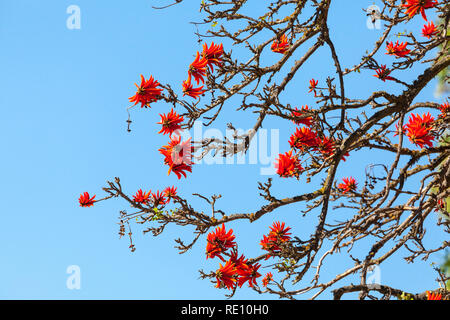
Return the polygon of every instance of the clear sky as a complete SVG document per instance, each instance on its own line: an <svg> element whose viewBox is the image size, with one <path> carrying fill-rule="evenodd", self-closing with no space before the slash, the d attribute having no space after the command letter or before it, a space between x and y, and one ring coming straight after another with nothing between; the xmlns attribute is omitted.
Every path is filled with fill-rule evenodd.
<svg viewBox="0 0 450 320"><path fill-rule="evenodd" d="M206 205L191 195L195 192L205 195L222 194L217 207L229 213L254 211L266 202L258 196L257 181L265 181L267 177L260 174L261 164L197 165L187 179L178 180L173 174L169 176L157 150L169 139L158 134L159 113L170 111L170 107L161 102L146 110L137 108L132 113L132 133L126 131L126 107L141 73L147 77L151 74L162 83L169 83L179 91L188 66L199 47L191 21L199 21L202 16L198 11L200 1L191 0L163 11L153 10L150 5L161 5L168 2L145 0L122 1L77 0L66 1L0 0L0 144L2 152L0 159L0 211L1 219L0 244L0 299L223 299L225 291L216 289L208 280L200 280L198 270L217 270L218 261L205 260L205 237L189 252L180 256L174 246L174 238L191 239L193 229L169 226L161 237L143 236L141 226L133 226L136 252L130 252L127 238L119 239L117 220L119 210L130 208L121 200L110 200L85 209L78 206L78 195L86 190L100 198L107 181L120 176L125 191L132 195L138 188L158 190L170 185L177 185L179 194L191 200L198 210L210 210ZM331 34L344 67L353 66L383 31L367 29L364 9L377 1L335 1L330 16ZM302 204L278 209L253 224L241 221L229 225L234 229L239 246L250 257L262 254L258 243L273 221L285 221L301 239L309 237L317 216L301 217ZM428 261L407 265L397 253L392 261L381 266L381 283L418 292L435 287L436 274L431 270L430 262L440 262L441 256L434 256ZM326 77L335 75L327 48L323 47L310 59L282 98L293 105L315 105L314 97L307 93L308 80L313 77L324 83ZM373 71L363 70L346 78L348 97L367 97L372 91L380 89L401 92L398 84L381 82L373 76ZM365 165L383 160L382 155L356 154L339 169L338 178L350 175L363 180ZM229 104L213 128L225 132L227 121L242 129L249 129L256 119L253 114L232 112L237 106ZM313 186L301 181L282 179L274 176L274 192L281 197L308 192ZM279 152L287 151L289 134L295 129L293 124L269 118L264 128L279 130L280 141ZM67 267L79 266L81 273L81 289L67 289ZM66 22L70 15L66 11L71 4L81 9L81 29L68 29ZM324 270L324 280L343 270L349 263L333 256L331 267ZM244 286L234 297L241 299L273 298L259 295ZM441 101L433 95L436 83L434 81L417 100ZM411 81L424 68L420 67L398 76L404 81ZM252 0L250 9L255 11L268 1ZM422 20L416 18L407 27L416 30L423 25ZM268 52L268 63L280 56ZM427 244L437 244L442 238L425 240ZM392 61L380 54L380 62ZM432 232L434 216L428 226ZM331 213L338 220L339 211Z"/></svg>

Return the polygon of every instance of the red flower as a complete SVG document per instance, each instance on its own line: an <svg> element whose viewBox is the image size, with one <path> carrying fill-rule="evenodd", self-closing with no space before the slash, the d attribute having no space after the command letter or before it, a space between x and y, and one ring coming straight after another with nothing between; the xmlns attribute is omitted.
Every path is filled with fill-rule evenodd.
<svg viewBox="0 0 450 320"><path fill-rule="evenodd" d="M273 276L271 272L270 272L265 275L265 276L262 280L263 286L266 287L267 287L268 284L272 281L273 281Z"/></svg>
<svg viewBox="0 0 450 320"><path fill-rule="evenodd" d="M412 114L409 121L406 125L406 135L412 143L417 145L422 149L424 145L432 147L432 140L434 140L434 136L430 134L434 120L429 113L423 115L423 118L419 115Z"/></svg>
<svg viewBox="0 0 450 320"><path fill-rule="evenodd" d="M183 94L183 96L187 95L193 98L198 98L207 90L203 90L203 86L196 88L194 88L191 82L191 78L189 75L188 80L183 81L182 85L183 89L182 88Z"/></svg>
<svg viewBox="0 0 450 320"><path fill-rule="evenodd" d="M177 197L177 188L173 186L171 187L166 187L163 192L164 192L164 195L168 198L168 202L172 199L178 198Z"/></svg>
<svg viewBox="0 0 450 320"><path fill-rule="evenodd" d="M307 126L311 126L312 122L313 122L313 118L311 117L302 118L298 119L297 117L301 117L304 116L305 112L308 112L309 110L309 109L308 105L302 106L301 111L296 108L295 109L292 113L291 112L292 117L297 118L292 121L297 125L303 124Z"/></svg>
<svg viewBox="0 0 450 320"><path fill-rule="evenodd" d="M393 55L397 57L403 57L410 53L411 50L406 49L406 48L408 44L407 42L403 43L403 42L399 44L399 41L397 41L394 45L393 42L387 42L387 48L386 46L388 56L389 55Z"/></svg>
<svg viewBox="0 0 450 320"><path fill-rule="evenodd" d="M204 78L202 78L206 76L206 68L208 61L207 59L201 58L199 52L197 52L196 58L189 67L188 73L189 77L193 76L198 85L200 81L204 84Z"/></svg>
<svg viewBox="0 0 450 320"><path fill-rule="evenodd" d="M314 91L314 95L316 96L316 89L315 91L317 84L318 86L318 80L312 79L308 82L310 83L309 90L310 88L309 92L310 92Z"/></svg>
<svg viewBox="0 0 450 320"><path fill-rule="evenodd" d="M238 259L238 253L236 248L234 246L233 248L230 256L230 260L234 263L236 270L243 268L247 265L248 261L248 260L247 258L246 260L244 255L241 255Z"/></svg>
<svg viewBox="0 0 450 320"><path fill-rule="evenodd" d="M427 296L427 300L442 300L442 295L437 293L433 293L428 291L426 291Z"/></svg>
<svg viewBox="0 0 450 320"><path fill-rule="evenodd" d="M357 187L357 185L356 180L352 177L346 177L348 178L343 178L343 183L338 184L338 189L340 189L342 193L353 192L355 192Z"/></svg>
<svg viewBox="0 0 450 320"><path fill-rule="evenodd" d="M181 142L181 137L179 136L175 138L170 137L170 141L168 145L162 147L159 151L164 157L164 163L169 165L168 175L172 170L177 176L180 180L182 175L186 177L185 171L192 172L192 167L193 163L191 160L191 146L190 139L184 142Z"/></svg>
<svg viewBox="0 0 450 320"><path fill-rule="evenodd" d="M297 149L304 150L304 148L313 147L317 145L318 139L317 134L314 132L308 127L304 127L300 128L297 128L294 134L292 134L290 138L289 143L291 147Z"/></svg>
<svg viewBox="0 0 450 320"><path fill-rule="evenodd" d="M439 33L439 32L433 22L429 22L428 24L425 24L422 30L422 35L425 37L430 38L434 36Z"/></svg>
<svg viewBox="0 0 450 320"><path fill-rule="evenodd" d="M387 80L393 80L395 79L391 77L388 75L392 72L388 69L386 69L386 65L381 65L381 68L377 69L376 72L378 74L374 75L374 76L378 78L384 82Z"/></svg>
<svg viewBox="0 0 450 320"><path fill-rule="evenodd" d="M280 224L280 222L274 222L270 229L271 230L267 236L263 234L263 238L260 242L260 246L261 244L263 250L269 251L271 253L279 253L281 250L280 245L285 242L289 241L291 238L288 232L291 228L289 227L285 228L285 224L284 222ZM265 259L267 260L272 255L267 254Z"/></svg>
<svg viewBox="0 0 450 320"><path fill-rule="evenodd" d="M168 203L168 201L165 197L165 193L163 192L157 191L157 193L152 193L153 206L155 207L162 206L166 206L164 205Z"/></svg>
<svg viewBox="0 0 450 320"><path fill-rule="evenodd" d="M325 136L323 139L318 138L317 140L318 142L316 146L314 146L314 150L319 152L324 156L328 158L334 154L336 149L335 142L334 140ZM348 151L342 156L341 160L346 161L345 157L346 157L350 156L349 155Z"/></svg>
<svg viewBox="0 0 450 320"><path fill-rule="evenodd" d="M80 195L79 199L79 203L81 207L89 207L93 206L96 201L94 200L96 196L95 194L93 197L90 197L89 193L88 192L84 192L84 193Z"/></svg>
<svg viewBox="0 0 450 320"><path fill-rule="evenodd" d="M222 226L217 227L215 231L211 232L207 235L207 242L206 251L207 259L210 258L219 257L223 261L225 261L222 256L222 254L231 248L235 247L236 243L234 242L235 238L233 234L233 230L231 228L227 233L223 223Z"/></svg>
<svg viewBox="0 0 450 320"><path fill-rule="evenodd" d="M292 150L289 151L284 154L279 154L279 158L278 158L276 163L275 164L275 168L277 168L277 172L280 176L281 177L291 177L293 176L298 178L302 171L304 170L300 163L299 159L295 156L292 155Z"/></svg>
<svg viewBox="0 0 450 320"><path fill-rule="evenodd" d="M438 3L438 1L434 0L405 0L408 2L402 5L402 6L407 9L404 13L409 15L409 18L411 18L420 12L423 18L427 21L427 18L425 13L425 9L427 9L435 7Z"/></svg>
<svg viewBox="0 0 450 320"><path fill-rule="evenodd" d="M141 76L141 84L139 87L135 82L135 84L138 89L135 95L129 98L129 102L135 102L134 105L141 102L141 107L149 107L150 103L155 102L160 98L161 92L164 90L156 88L160 85L158 81L154 80L153 76L150 76L147 81L142 74Z"/></svg>
<svg viewBox="0 0 450 320"><path fill-rule="evenodd" d="M441 118L443 118L447 115L450 115L450 105L448 101L444 102L446 103L441 104L440 109L441 113L442 114L438 116Z"/></svg>
<svg viewBox="0 0 450 320"><path fill-rule="evenodd" d="M181 129L180 123L184 120L183 116L178 115L172 108L170 112L166 115L167 114L160 114L161 119L162 120L156 124L162 124L162 126L161 130L157 133L163 133L163 135L167 134L171 135L176 131Z"/></svg>
<svg viewBox="0 0 450 320"><path fill-rule="evenodd" d="M150 199L149 199L151 191L148 191L147 193L141 189L139 189L133 197L133 201L138 203L147 204Z"/></svg>
<svg viewBox="0 0 450 320"><path fill-rule="evenodd" d="M271 50L274 52L283 54L288 50L290 45L289 45L287 37L283 34L280 38L281 39L277 39L272 43L271 48Z"/></svg>
<svg viewBox="0 0 450 320"><path fill-rule="evenodd" d="M283 221L281 224L278 221L273 223L273 224L270 228L269 236L271 239L281 243L288 241L291 239L289 235L292 233L287 232L292 229L289 227L285 228L285 224Z"/></svg>
<svg viewBox="0 0 450 320"><path fill-rule="evenodd" d="M446 204L444 200L442 199L438 199L437 204L437 205L434 211L436 212L441 211L445 211L446 207Z"/></svg>
<svg viewBox="0 0 450 320"><path fill-rule="evenodd" d="M217 282L216 287L216 288L220 288L225 287L230 290L235 288L236 283L235 272L235 267L233 263L229 260L228 260L223 267L220 263L220 267L215 273Z"/></svg>
<svg viewBox="0 0 450 320"><path fill-rule="evenodd" d="M242 268L236 269L237 274L239 275L238 282L239 287L243 287L241 286L246 282L248 282L249 286L252 287L257 284L256 279L261 276L261 274L257 272L261 265L257 263L255 264L250 264L252 265L244 264Z"/></svg>
<svg viewBox="0 0 450 320"><path fill-rule="evenodd" d="M207 62L208 67L212 70L210 71L213 72L213 65L219 66L219 68L222 64L222 60L221 56L223 55L223 44L217 45L215 45L213 41L208 49L208 47L206 43L203 44L203 49L202 56Z"/></svg>

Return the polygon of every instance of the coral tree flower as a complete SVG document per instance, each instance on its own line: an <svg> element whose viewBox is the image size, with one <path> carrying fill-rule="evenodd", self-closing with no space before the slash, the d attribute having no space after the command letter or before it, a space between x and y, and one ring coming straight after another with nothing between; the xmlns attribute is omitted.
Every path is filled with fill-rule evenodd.
<svg viewBox="0 0 450 320"><path fill-rule="evenodd" d="M220 268L215 272L216 280L217 281L216 288L220 288L225 287L230 290L234 289L236 285L235 268L234 264L229 260L228 260L223 267L220 263Z"/></svg>
<svg viewBox="0 0 450 320"><path fill-rule="evenodd" d="M439 116L440 118L444 118L445 116L450 115L450 106L449 102L446 101L446 102L440 105L440 109L441 113Z"/></svg>
<svg viewBox="0 0 450 320"><path fill-rule="evenodd" d="M157 193L152 193L152 199L154 208L155 207L161 206L165 206L168 202L168 201L165 196L165 193L163 192L157 191Z"/></svg>
<svg viewBox="0 0 450 320"><path fill-rule="evenodd" d="M428 24L425 24L422 30L422 35L425 37L430 38L438 34L439 33L436 27L433 22L429 22Z"/></svg>
<svg viewBox="0 0 450 320"><path fill-rule="evenodd" d="M240 287L247 282L248 282L250 288L257 284L256 279L262 275L258 272L258 269L262 266L258 263L254 264L244 264L242 268L236 269L236 273L237 273L239 277L238 280L238 286Z"/></svg>
<svg viewBox="0 0 450 320"><path fill-rule="evenodd" d="M227 251L227 250L236 246L235 237L233 234L233 230L231 229L227 232L223 223L222 226L217 227L214 232L210 232L207 236L207 242L206 251L207 259L210 258L219 257L223 261L225 261L222 256L223 253Z"/></svg>
<svg viewBox="0 0 450 320"><path fill-rule="evenodd" d="M298 149L303 151L306 147L307 148L313 147L317 145L318 137L316 133L312 131L309 127L304 127L300 128L297 128L295 132L291 136L289 142L289 143L292 149L293 148Z"/></svg>
<svg viewBox="0 0 450 320"><path fill-rule="evenodd" d="M292 229L289 227L285 228L285 223L274 222L272 226L270 227L270 231L268 235L263 235L263 239L260 242L260 246L261 244L263 250L269 251L271 253L277 253L281 251L280 245L290 240L291 239L289 231ZM266 261L272 255L268 254L266 257Z"/></svg>
<svg viewBox="0 0 450 320"><path fill-rule="evenodd" d="M402 6L407 9L404 13L410 16L408 17L411 18L420 12L423 18L423 19L427 21L427 18L425 13L425 9L427 9L435 7L438 3L438 1L434 0L406 0L406 2Z"/></svg>
<svg viewBox="0 0 450 320"><path fill-rule="evenodd" d="M306 106L302 106L301 110L298 110L296 107L295 110L291 112L291 116L296 119L293 120L293 122L297 125L303 124L307 126L311 126L313 121L313 118L311 117L304 117L305 113L308 113L306 112L310 111L308 105L304 105ZM299 118L302 117L304 118Z"/></svg>
<svg viewBox="0 0 450 320"><path fill-rule="evenodd" d="M182 175L186 177L185 171L192 172L192 166L193 162L191 160L192 156L190 139L184 142L181 142L181 137L179 136L174 138L170 137L169 144L162 147L159 151L164 157L164 163L169 166L168 174L173 171L177 176L180 180Z"/></svg>
<svg viewBox="0 0 450 320"><path fill-rule="evenodd" d="M150 76L147 81L142 74L141 77L141 82L140 86L135 84L138 89L135 95L129 98L129 102L135 102L134 105L141 102L141 107L149 107L151 102L155 102L160 98L161 92L164 90L158 88L160 85L158 81L154 80L153 76Z"/></svg>
<svg viewBox="0 0 450 320"><path fill-rule="evenodd" d="M387 48L386 46L388 56L389 55L393 55L397 57L404 57L410 53L412 51L406 48L408 44L407 42L403 43L404 42L400 43L399 42L398 40L395 44L392 42L387 42Z"/></svg>
<svg viewBox="0 0 450 320"><path fill-rule="evenodd" d="M271 50L274 52L283 54L288 50L290 45L289 45L287 37L283 34L279 39L274 40L274 41L271 46Z"/></svg>
<svg viewBox="0 0 450 320"><path fill-rule="evenodd" d="M271 272L269 272L269 274L268 272L262 280L262 283L264 287L268 287L267 286L272 280L273 282L273 276Z"/></svg>
<svg viewBox="0 0 450 320"><path fill-rule="evenodd" d="M202 57L201 57L199 52L197 52L196 59L191 64L188 71L189 77L193 76L198 86L200 80L203 84L204 82L204 78L206 75L206 67L208 63L208 60L207 60Z"/></svg>
<svg viewBox="0 0 450 320"><path fill-rule="evenodd" d="M437 293L433 293L429 291L426 291L427 296L427 300L442 300L442 295Z"/></svg>
<svg viewBox="0 0 450 320"><path fill-rule="evenodd" d="M282 177L297 177L297 179L303 170L304 170L300 163L300 162L297 156L292 155L292 150L289 151L284 154L279 154L279 156L275 164L275 168L277 169L277 173Z"/></svg>
<svg viewBox="0 0 450 320"><path fill-rule="evenodd" d="M193 86L191 82L191 78L189 75L188 80L183 81L182 86L183 96L187 95L193 98L198 98L207 90L203 90L203 86L195 88Z"/></svg>
<svg viewBox="0 0 450 320"><path fill-rule="evenodd" d="M141 189L139 189L133 197L133 201L139 203L146 204L149 202L150 198L151 191L146 192Z"/></svg>
<svg viewBox="0 0 450 320"><path fill-rule="evenodd" d="M357 185L356 180L352 177L345 177L347 178L343 178L343 183L338 184L338 189L342 191L341 192L345 194L345 193L350 192L354 192L356 191Z"/></svg>
<svg viewBox="0 0 450 320"><path fill-rule="evenodd" d="M217 45L212 42L209 48L205 42L203 45L202 57L207 61L208 68L209 67L213 73L214 69L214 65L220 67L222 66L223 44Z"/></svg>
<svg viewBox="0 0 450 320"><path fill-rule="evenodd" d="M96 201L94 200L96 196L95 194L93 197L90 197L89 193L88 192L84 192L84 193L80 195L79 199L79 203L81 207L89 207L93 206Z"/></svg>
<svg viewBox="0 0 450 320"><path fill-rule="evenodd" d="M434 118L428 113L423 115L423 117L417 114L412 114L409 119L408 123L406 125L406 135L413 144L418 145L421 149L425 146L432 147L433 143L434 137L431 133L433 127Z"/></svg>
<svg viewBox="0 0 450 320"><path fill-rule="evenodd" d="M313 91L314 91L314 95L316 96L316 88L318 84L318 80L312 79L308 82L310 83L309 90L310 88L309 93Z"/></svg>
<svg viewBox="0 0 450 320"><path fill-rule="evenodd" d="M162 120L156 124L162 124L162 126L161 130L157 133L169 134L169 136L176 131L181 129L180 122L181 124L184 120L183 116L178 115L172 108L168 114L160 114L161 119Z"/></svg>
<svg viewBox="0 0 450 320"><path fill-rule="evenodd" d="M163 192L164 192L164 194L168 199L169 202L172 199L176 199L177 197L177 188L174 186L170 187L166 187Z"/></svg>
<svg viewBox="0 0 450 320"><path fill-rule="evenodd" d="M386 65L380 65L382 66L378 69L376 71L377 74L375 75L374 76L378 78L384 82L387 80L393 80L395 79L391 77L388 75L392 72L390 70L386 68Z"/></svg>

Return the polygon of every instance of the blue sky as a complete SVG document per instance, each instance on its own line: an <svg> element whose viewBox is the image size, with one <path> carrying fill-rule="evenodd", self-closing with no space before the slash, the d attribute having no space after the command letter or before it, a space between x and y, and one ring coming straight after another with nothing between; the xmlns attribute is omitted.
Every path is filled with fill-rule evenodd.
<svg viewBox="0 0 450 320"><path fill-rule="evenodd" d="M170 111L170 107L161 102L146 110L137 108L132 111L132 133L126 131L126 107L141 73L178 88L186 77L186 69L199 47L192 22L203 18L198 11L199 1L190 1L163 11L153 10L150 5L161 5L166 1L136 0L132 2L114 2L85 0L65 1L0 0L0 104L1 108L0 143L3 154L0 160L2 182L0 186L2 229L0 233L0 299L223 299L225 291L216 289L208 280L199 280L198 269L215 270L219 262L204 259L205 238L201 239L191 251L181 256L174 247L174 238L181 237L187 241L192 237L192 228L170 227L159 237L143 236L140 226L133 227L136 252L130 253L128 239L119 239L117 220L119 210L128 209L126 204L119 200L103 202L87 209L79 208L77 200L80 193L86 191L101 197L107 181L120 176L124 189L131 195L139 188L156 190L176 184L179 194L191 200L198 210L210 209L190 194L195 192L206 195L223 194L217 205L226 212L251 212L265 203L258 195L257 181L265 181L268 176L261 176L259 164L227 165L197 165L187 179L177 180L174 175L167 176L158 148L168 139L158 134L159 113ZM361 10L377 1L360 1L352 6L335 6L330 17L330 30L343 66L352 66L380 35L381 30L367 30L365 13ZM262 254L258 242L274 220L286 221L301 238L309 237L317 216L301 217L302 205L293 205L273 212L255 223L241 222L230 224L247 256ZM410 265L404 263L399 254L391 261L381 266L382 283L412 291L422 291L435 286L435 275L430 268L430 261L440 262L440 257ZM313 96L307 93L308 82L312 75L323 83L326 77L335 74L324 46L311 59L286 90L283 100L294 105L315 105ZM372 71L364 70L345 79L349 97L367 97L373 90L384 89L398 93L402 88L396 84L382 82L372 76ZM252 114L234 112L235 106L229 104L213 127L225 132L227 121L242 129L250 129L256 118ZM274 191L279 195L294 195L310 191L314 184L274 177ZM342 165L337 177L351 175L363 180L368 155L355 154L353 160ZM289 134L294 130L294 125L275 119L268 119L264 129L279 129L281 152L287 151ZM69 290L66 286L67 266L78 265L81 271L81 290ZM81 10L81 30L68 30L66 8L76 4ZM343 270L348 262L333 256L333 268L324 271L324 280ZM271 298L244 288L235 295L237 299ZM433 96L435 85L433 81L417 100L441 101ZM410 82L424 67L405 71L399 78ZM416 31L423 23L418 17L407 25ZM251 10L261 10L260 1L250 1ZM373 162L383 159L383 155L375 154L369 159ZM267 62L275 61L276 54L268 53ZM443 239L438 237L425 243L435 244ZM380 55L380 62L388 63L390 58Z"/></svg>

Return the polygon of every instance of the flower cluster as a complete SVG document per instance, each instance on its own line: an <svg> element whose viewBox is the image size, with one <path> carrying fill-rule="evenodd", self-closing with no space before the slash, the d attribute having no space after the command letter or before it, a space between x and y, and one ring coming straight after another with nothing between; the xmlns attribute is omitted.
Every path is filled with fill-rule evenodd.
<svg viewBox="0 0 450 320"><path fill-rule="evenodd" d="M204 85L208 67L212 73L214 70L214 66L222 66L223 44L217 45L212 42L209 48L206 43L203 45L203 49L202 53L198 52L197 51L195 60L191 63L188 69L188 79L182 82L182 86L183 96L187 95L193 98L199 98L205 91L202 86L195 88L191 82L192 76L198 86L201 81Z"/></svg>
<svg viewBox="0 0 450 320"><path fill-rule="evenodd" d="M348 192L355 192L357 187L357 183L355 179L352 177L345 177L347 178L343 178L342 183L338 184L338 189L344 194Z"/></svg>
<svg viewBox="0 0 450 320"><path fill-rule="evenodd" d="M420 12L423 18L423 19L427 21L427 18L425 13L425 9L429 9L435 7L438 3L438 1L434 0L407 0L405 1L407 2L402 5L406 9L405 13L411 18L413 17Z"/></svg>
<svg viewBox="0 0 450 320"><path fill-rule="evenodd" d="M291 116L295 125L305 125L302 127L297 127L295 131L289 138L289 144L292 149L283 154L279 154L275 164L277 174L281 177L294 177L298 179L300 175L304 170L298 157L305 152L313 152L327 158L335 154L336 148L336 143L332 138L325 136L320 136L318 132L314 131L311 127L314 122L313 118L307 114L312 112L307 105L300 109L296 108L291 112ZM312 79L310 90L314 90L318 82ZM345 157L349 155L346 153L342 158L345 162Z"/></svg>
<svg viewBox="0 0 450 320"><path fill-rule="evenodd" d="M130 102L134 102L134 105L141 103L141 107L150 107L150 103L156 102L160 97L163 89L157 88L161 86L159 82L154 79L151 75L147 81L141 73L141 83L139 87L136 83L137 90L136 94L128 99Z"/></svg>
<svg viewBox="0 0 450 320"><path fill-rule="evenodd" d="M152 193L150 189L147 193L140 188L133 197L133 201L139 204L143 205L147 205L151 207L156 208L162 209L166 205L170 203L171 199L177 199L176 187L172 186L173 187L166 187L162 192L158 191L156 193Z"/></svg>
<svg viewBox="0 0 450 320"><path fill-rule="evenodd" d="M400 43L399 42L398 40L395 44L392 42L387 42L387 48L386 46L387 51L386 54L391 55L393 55L397 57L404 57L409 54L411 50L409 50L406 48L408 44L407 42L403 43L404 42Z"/></svg>
<svg viewBox="0 0 450 320"><path fill-rule="evenodd" d="M412 114L409 118L408 123L404 126L404 130L406 135L412 143L422 148L425 146L432 147L433 143L434 137L431 132L433 128L434 119L429 113L425 113L422 117L417 114Z"/></svg>
<svg viewBox="0 0 450 320"><path fill-rule="evenodd" d="M79 203L81 207L90 207L94 205L95 201L94 198L95 200L96 195L95 195L91 197L90 196L88 192L85 192L81 194L79 198Z"/></svg>
<svg viewBox="0 0 450 320"><path fill-rule="evenodd" d="M216 280L216 288L226 288L234 291L237 287L241 288L246 282L251 287L257 284L256 279L262 275L258 271L261 265L257 263L252 263L243 255L239 256L236 245L235 238L232 229L226 231L224 224L218 227L215 230L207 235L206 255L207 259L217 257L222 260L225 264L219 264L219 269L214 273ZM224 260L224 255L228 256L228 260Z"/></svg>
<svg viewBox="0 0 450 320"><path fill-rule="evenodd" d="M292 229L289 227L285 227L285 223L274 222L272 226L270 227L270 231L267 235L263 235L263 239L260 242L260 246L261 244L263 250L270 252L266 256L266 260L275 254L281 252L281 245L286 242L287 242L291 239L289 235L292 233L287 232Z"/></svg>
<svg viewBox="0 0 450 320"><path fill-rule="evenodd" d="M274 40L274 41L271 46L271 50L274 52L283 54L288 50L290 46L287 38L286 35L283 34L279 39Z"/></svg>

